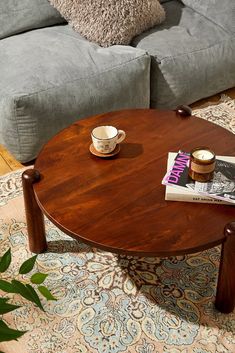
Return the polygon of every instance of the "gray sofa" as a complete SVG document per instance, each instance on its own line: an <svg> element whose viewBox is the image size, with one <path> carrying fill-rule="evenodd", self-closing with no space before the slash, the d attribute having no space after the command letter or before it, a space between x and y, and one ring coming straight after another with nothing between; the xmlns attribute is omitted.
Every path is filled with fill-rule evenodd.
<svg viewBox="0 0 235 353"><path fill-rule="evenodd" d="M89 42L70 27L59 14L46 0L0 0L0 141L20 162L27 162L35 158L43 144L59 131L78 119L102 112L127 108L148 108L173 109L180 104L189 104L199 99L212 95L235 85L235 0L230 0L169 0L161 1L166 11L166 19L164 23L134 38L130 46L119 45L106 48L102 48L96 44Z"/></svg>

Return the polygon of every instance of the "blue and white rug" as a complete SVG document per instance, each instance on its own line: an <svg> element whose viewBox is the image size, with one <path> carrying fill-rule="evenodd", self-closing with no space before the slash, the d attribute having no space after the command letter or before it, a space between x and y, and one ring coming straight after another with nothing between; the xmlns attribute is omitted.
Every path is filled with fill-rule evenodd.
<svg viewBox="0 0 235 353"><path fill-rule="evenodd" d="M15 294L0 292L0 296L8 296L12 303L19 303L23 307L2 316L3 320L12 328L29 331L17 341L0 343L0 351L7 353L127 353L231 353L235 352L235 312L228 315L219 313L214 307L215 294L220 256L220 246L197 254L167 258L140 258L113 254L95 249L74 240L63 233L47 220L46 225L49 248L47 252L38 256L35 269L30 274L21 276L26 283L33 272L38 271L49 274L45 283L57 300L48 302L41 297L45 312ZM18 277L18 269L23 261L32 256L27 247L27 233L21 185L21 171L16 171L0 178L0 257L10 246L13 254L13 263L1 277L7 280Z"/></svg>

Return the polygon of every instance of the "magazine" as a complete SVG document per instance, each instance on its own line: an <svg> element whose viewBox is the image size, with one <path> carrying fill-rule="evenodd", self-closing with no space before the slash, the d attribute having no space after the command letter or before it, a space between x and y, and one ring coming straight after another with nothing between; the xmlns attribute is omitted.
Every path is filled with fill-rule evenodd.
<svg viewBox="0 0 235 353"><path fill-rule="evenodd" d="M166 185L165 192L165 200L172 201L194 202L199 203L225 204L230 205L232 204L222 200L214 199L210 197L199 194L193 191L192 189L178 186L177 187L169 185ZM170 171L174 162L177 153L171 152L168 155L167 167L167 171ZM235 163L235 157L225 157L228 158L233 158L233 162Z"/></svg>
<svg viewBox="0 0 235 353"><path fill-rule="evenodd" d="M173 164L168 165L169 169L163 179L161 184L172 187L165 192L167 197L167 191L172 191L174 186L175 192L171 192L171 196L183 201L206 202L214 202L210 199L215 199L218 203L235 204L235 157L221 156L217 156L215 170L213 179L209 182L203 183L194 181L189 177L188 173L190 157L189 153L179 151L176 155L175 159L173 160ZM184 193L184 198L179 196ZM173 153L169 153L169 157L172 156ZM178 188L179 193L175 189ZM165 199L173 199L168 197ZM196 195L198 195L198 200L196 196ZM202 198L204 195L204 201ZM190 189L191 191L191 197L190 194Z"/></svg>

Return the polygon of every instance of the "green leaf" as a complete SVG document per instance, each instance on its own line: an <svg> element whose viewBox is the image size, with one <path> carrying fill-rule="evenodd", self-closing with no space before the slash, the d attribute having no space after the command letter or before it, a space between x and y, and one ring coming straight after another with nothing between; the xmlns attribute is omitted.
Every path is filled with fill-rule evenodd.
<svg viewBox="0 0 235 353"><path fill-rule="evenodd" d="M31 294L32 299L33 297L33 302L42 310L44 311L44 309L42 305L38 295L34 289L30 284L26 284L27 289L28 289Z"/></svg>
<svg viewBox="0 0 235 353"><path fill-rule="evenodd" d="M22 331L16 330L9 328L1 319L0 321L0 342L15 340L16 340L21 337L21 336L27 332L28 331Z"/></svg>
<svg viewBox="0 0 235 353"><path fill-rule="evenodd" d="M11 282L14 288L15 292L19 294L28 300L34 303L42 310L44 310L41 303L39 298L37 294L33 288L29 285L28 284L24 285L24 284L16 280L12 280L12 282Z"/></svg>
<svg viewBox="0 0 235 353"><path fill-rule="evenodd" d="M43 296L48 300L57 300L50 292L45 286L38 286L38 289Z"/></svg>
<svg viewBox="0 0 235 353"><path fill-rule="evenodd" d="M5 303L10 299L6 297L4 298L0 298L0 305L4 304Z"/></svg>
<svg viewBox="0 0 235 353"><path fill-rule="evenodd" d="M14 291L14 292L19 294L25 298L31 301L31 297L30 294L24 284L17 280L12 280L11 283L13 287Z"/></svg>
<svg viewBox="0 0 235 353"><path fill-rule="evenodd" d="M11 262L11 249L9 248L4 254L1 258L0 263L0 271L1 273L5 272L8 268Z"/></svg>
<svg viewBox="0 0 235 353"><path fill-rule="evenodd" d="M5 302L5 303L0 302L0 315L10 312L20 307L20 306L15 305L11 304Z"/></svg>
<svg viewBox="0 0 235 353"><path fill-rule="evenodd" d="M4 291L4 292L11 293L15 293L14 287L13 287L11 283L4 280L0 279L0 289Z"/></svg>
<svg viewBox="0 0 235 353"><path fill-rule="evenodd" d="M21 274L25 274L28 273L33 269L37 256L37 255L34 256L24 262L21 266L19 270L20 275Z"/></svg>
<svg viewBox="0 0 235 353"><path fill-rule="evenodd" d="M30 279L31 282L35 284L39 284L43 283L46 278L49 275L47 274L46 274L38 272L38 273L33 274Z"/></svg>

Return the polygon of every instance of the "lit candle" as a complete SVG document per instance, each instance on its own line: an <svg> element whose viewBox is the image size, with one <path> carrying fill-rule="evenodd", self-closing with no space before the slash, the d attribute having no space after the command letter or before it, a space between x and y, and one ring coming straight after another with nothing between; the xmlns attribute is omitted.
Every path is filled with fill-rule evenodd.
<svg viewBox="0 0 235 353"><path fill-rule="evenodd" d="M210 150L206 149L200 149L198 150L194 150L196 151L192 152L193 157L197 158L199 160L210 160L214 158L214 152L213 154Z"/></svg>
<svg viewBox="0 0 235 353"><path fill-rule="evenodd" d="M196 147L198 148L194 148L191 152L190 159L189 171L189 175L193 180L201 182L207 182L213 178L213 175L215 167L215 153L207 147Z"/></svg>

